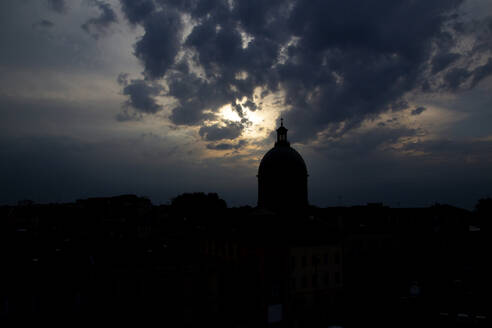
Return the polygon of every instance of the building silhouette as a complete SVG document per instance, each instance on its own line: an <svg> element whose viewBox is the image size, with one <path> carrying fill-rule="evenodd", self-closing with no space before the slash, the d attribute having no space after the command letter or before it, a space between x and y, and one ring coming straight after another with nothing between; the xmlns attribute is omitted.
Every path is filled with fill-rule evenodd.
<svg viewBox="0 0 492 328"><path fill-rule="evenodd" d="M301 210L306 208L308 204L307 179L308 177L307 168L302 156L295 149L291 147L287 137L287 133L288 129L283 126L283 120L282 118L281 125L277 130L277 140L273 148L266 153L260 163L258 171L258 207L275 211L280 211Z"/></svg>

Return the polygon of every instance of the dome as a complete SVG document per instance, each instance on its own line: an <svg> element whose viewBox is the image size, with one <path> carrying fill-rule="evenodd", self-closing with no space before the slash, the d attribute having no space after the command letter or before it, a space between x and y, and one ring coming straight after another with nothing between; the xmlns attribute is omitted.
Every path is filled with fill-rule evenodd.
<svg viewBox="0 0 492 328"><path fill-rule="evenodd" d="M267 152L262 159L259 166L258 175L265 175L276 174L280 171L285 174L295 174L295 173L307 176L307 168L305 163L301 155L293 148L289 146L276 146Z"/></svg>
<svg viewBox="0 0 492 328"><path fill-rule="evenodd" d="M276 211L289 210L296 208L302 208L308 205L307 196L307 179L308 175L306 165L301 155L294 149L290 145L287 139L287 130L283 125L283 120L281 125L277 130L277 141L272 149L266 153L260 163L258 171L258 206Z"/></svg>

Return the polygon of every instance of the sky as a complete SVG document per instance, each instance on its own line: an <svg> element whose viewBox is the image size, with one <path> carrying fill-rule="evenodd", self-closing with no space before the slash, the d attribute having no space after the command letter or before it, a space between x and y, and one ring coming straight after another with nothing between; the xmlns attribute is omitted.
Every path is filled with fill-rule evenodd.
<svg viewBox="0 0 492 328"><path fill-rule="evenodd" d="M154 204L164 204L183 192L217 192L230 206L257 205L257 169L262 156L273 146L280 117L284 118L290 144L303 156L308 168L309 203L319 206L353 205L380 202L393 207L418 207L441 203L472 209L478 199L492 196L492 2L485 0L383 0L373 1L269 0L1 0L0 11L0 204L13 204L26 198L39 202L69 202L80 198L133 194L149 197Z"/></svg>

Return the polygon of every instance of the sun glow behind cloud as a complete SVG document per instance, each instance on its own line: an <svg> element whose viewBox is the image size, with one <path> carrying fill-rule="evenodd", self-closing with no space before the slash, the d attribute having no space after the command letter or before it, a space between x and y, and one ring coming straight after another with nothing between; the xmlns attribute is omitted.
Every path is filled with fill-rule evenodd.
<svg viewBox="0 0 492 328"><path fill-rule="evenodd" d="M228 165L249 167L246 171L253 168L256 168L261 157L267 150L273 146L274 140L271 134L280 124L279 120L283 112L289 109L279 100L281 92L261 97L261 88L255 91L254 104L249 104L255 108L253 109L247 106L248 98L236 99L235 105L231 104L227 104L221 107L216 111L207 110L203 113L211 114L210 119L203 123L207 126L219 126L225 128L229 125L234 124L240 124L243 128L240 136L234 140L220 140L212 142L208 142L206 146L207 150L201 154L203 158L223 158L225 157L229 159ZM242 105L237 110L238 105Z"/></svg>
<svg viewBox="0 0 492 328"><path fill-rule="evenodd" d="M249 141L258 141L265 138L269 135L271 129L274 129L277 124L278 119L280 115L280 111L270 104L268 104L261 109L251 110L247 107L243 105L242 108L242 118L238 112L234 110L230 103L218 109L218 122L230 121L235 122L243 122L244 126L244 130L241 136ZM241 103L244 104L245 101Z"/></svg>
<svg viewBox="0 0 492 328"><path fill-rule="evenodd" d="M233 110L230 104L227 104L219 109L219 115L222 119L236 122L240 122L241 120L241 118L237 112Z"/></svg>

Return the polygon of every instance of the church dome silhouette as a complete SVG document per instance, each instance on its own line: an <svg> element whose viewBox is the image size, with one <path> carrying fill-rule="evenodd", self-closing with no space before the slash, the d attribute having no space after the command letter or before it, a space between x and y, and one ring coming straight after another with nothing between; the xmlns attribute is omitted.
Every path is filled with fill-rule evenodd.
<svg viewBox="0 0 492 328"><path fill-rule="evenodd" d="M287 130L283 125L283 120L281 120L281 125L277 130L277 140L274 147L265 154L260 163L258 171L258 207L276 211L297 209L301 209L307 206L308 202L307 191L307 179L308 175L306 165L301 155L295 149L291 147L287 139Z"/></svg>

